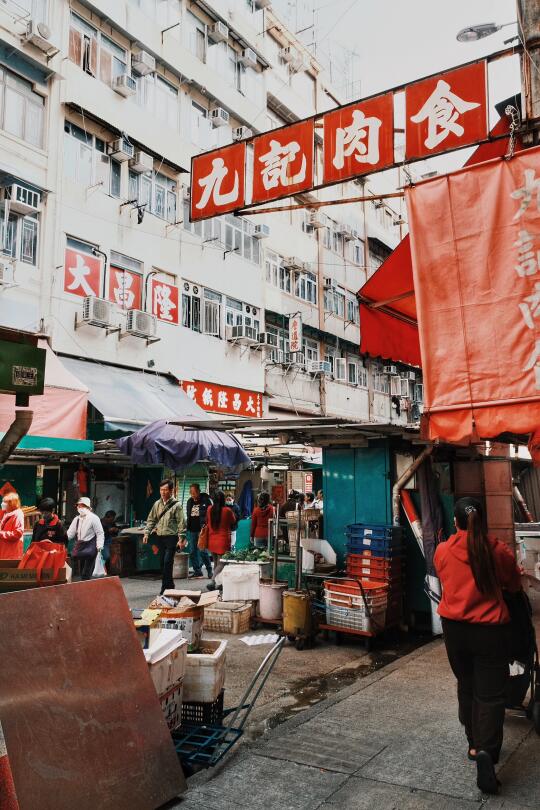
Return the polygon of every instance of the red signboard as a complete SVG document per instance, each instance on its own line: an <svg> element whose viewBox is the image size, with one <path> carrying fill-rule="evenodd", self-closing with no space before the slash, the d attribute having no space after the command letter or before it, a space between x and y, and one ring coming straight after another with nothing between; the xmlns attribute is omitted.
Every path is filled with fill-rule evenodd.
<svg viewBox="0 0 540 810"><path fill-rule="evenodd" d="M303 341L302 316L299 312L289 317L289 349L291 353L301 352L303 347Z"/></svg>
<svg viewBox="0 0 540 810"><path fill-rule="evenodd" d="M136 309L140 310L142 307L142 275L111 265L109 273L109 300L114 302L123 309Z"/></svg>
<svg viewBox="0 0 540 810"><path fill-rule="evenodd" d="M406 125L405 129L406 141L406 159L425 157L465 146L486 139L488 132L487 79L486 61L482 61L417 82L408 86L405 91Z"/></svg>
<svg viewBox="0 0 540 810"><path fill-rule="evenodd" d="M256 418L263 418L263 397L262 393L239 388L195 380L197 381L183 381L181 385L186 394L202 408L207 411L238 416Z"/></svg>
<svg viewBox="0 0 540 810"><path fill-rule="evenodd" d="M323 119L324 144L323 149L324 183L337 182L373 171L380 170L393 164L394 156L393 93L388 94L353 104L327 113Z"/></svg>
<svg viewBox="0 0 540 810"><path fill-rule="evenodd" d="M487 162L416 186L407 193L414 278L422 359L425 409L429 418L429 438L456 441L493 438L503 433L528 434L540 426L540 148L531 148L516 154L512 160Z"/></svg>
<svg viewBox="0 0 540 810"><path fill-rule="evenodd" d="M304 191L313 186L314 169L313 165L314 151L314 122L310 120L272 131L257 137L253 140L254 154L253 185L252 202L263 202Z"/></svg>
<svg viewBox="0 0 540 810"><path fill-rule="evenodd" d="M202 219L226 213L243 206L245 198L245 143L241 142L209 153L194 157L192 161L191 172L191 210L190 215L191 221Z"/></svg>
<svg viewBox="0 0 540 810"><path fill-rule="evenodd" d="M101 284L102 262L101 258L79 251L66 247L65 254L64 281L64 291L81 297L91 296L100 297L101 293Z"/></svg>
<svg viewBox="0 0 540 810"><path fill-rule="evenodd" d="M152 297L152 314L161 320L170 323L179 324L179 294L178 287L167 283L160 280L152 279L151 285Z"/></svg>

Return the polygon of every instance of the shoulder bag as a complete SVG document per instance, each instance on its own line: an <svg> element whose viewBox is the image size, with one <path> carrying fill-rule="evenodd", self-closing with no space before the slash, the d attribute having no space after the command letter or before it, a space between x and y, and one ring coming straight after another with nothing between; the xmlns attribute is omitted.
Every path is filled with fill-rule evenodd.
<svg viewBox="0 0 540 810"><path fill-rule="evenodd" d="M171 500L165 507L159 517L154 528L151 533L151 537L157 537L157 533L156 530L161 521L168 511L179 503L175 498L171 498Z"/></svg>

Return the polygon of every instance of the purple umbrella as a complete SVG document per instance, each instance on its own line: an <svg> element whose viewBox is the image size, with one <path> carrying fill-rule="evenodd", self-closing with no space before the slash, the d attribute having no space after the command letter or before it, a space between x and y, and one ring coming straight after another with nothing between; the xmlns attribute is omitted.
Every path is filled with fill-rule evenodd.
<svg viewBox="0 0 540 810"><path fill-rule="evenodd" d="M170 424L163 419L149 424L131 435L116 440L117 447L135 463L142 464L162 464L176 471L189 467L201 461L211 461L217 465L237 472L251 466L251 461L240 443L234 435L225 432L206 429L201 430L193 429L186 430L179 426Z"/></svg>

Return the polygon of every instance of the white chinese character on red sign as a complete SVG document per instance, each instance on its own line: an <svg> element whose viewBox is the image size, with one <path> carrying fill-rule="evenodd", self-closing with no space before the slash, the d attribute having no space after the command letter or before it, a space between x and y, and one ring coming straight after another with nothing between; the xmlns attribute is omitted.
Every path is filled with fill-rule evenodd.
<svg viewBox="0 0 540 810"><path fill-rule="evenodd" d="M154 304L153 311L161 319L169 321L174 321L173 310L176 310L176 304L171 299L172 290L170 286L165 284L156 284L154 287Z"/></svg>
<svg viewBox="0 0 540 810"><path fill-rule="evenodd" d="M335 152L332 162L336 169L343 169L346 158L354 154L355 160L360 163L368 163L374 165L379 162L379 132L382 122L378 117L366 117L361 110L357 109L352 112L352 123L347 127L336 129L336 139Z"/></svg>
<svg viewBox="0 0 540 810"><path fill-rule="evenodd" d="M195 385L191 384L189 384L188 386L187 384L185 391L187 395L190 399L194 400L196 399L197 389Z"/></svg>
<svg viewBox="0 0 540 810"><path fill-rule="evenodd" d="M518 239L514 244L518 249L518 264L514 266L516 271L520 277L530 276L534 275L538 272L540 265L540 251L534 251L534 237L529 234L526 230L520 230Z"/></svg>
<svg viewBox="0 0 540 810"><path fill-rule="evenodd" d="M459 137L463 135L465 130L458 122L458 116L481 105L476 102L468 102L462 99L452 92L448 83L441 78L432 93L418 112L409 119L416 124L428 119L428 135L424 142L425 146L430 149L434 148L447 138L450 132Z"/></svg>
<svg viewBox="0 0 540 810"><path fill-rule="evenodd" d="M263 186L267 191L280 185L284 187L303 182L306 177L307 163L305 154L302 154L302 159L301 166L296 175L290 177L288 173L290 165L296 160L301 149L300 144L294 140L284 145L280 144L277 140L272 139L270 142L270 150L265 154L260 156L259 160L264 166L261 172Z"/></svg>
<svg viewBox="0 0 540 810"><path fill-rule="evenodd" d="M536 384L536 388L540 390L540 340L536 340L534 349L530 359L526 366L524 370L529 371L534 368L535 372Z"/></svg>
<svg viewBox="0 0 540 810"><path fill-rule="evenodd" d="M531 329L535 328L534 319L540 316L540 282L535 282L535 291L529 296L525 298L523 302L519 304L520 309L524 318L526 325Z"/></svg>
<svg viewBox="0 0 540 810"><path fill-rule="evenodd" d="M533 194L536 193L536 198L537 210L540 211L540 178L535 178L535 169L528 169L524 171L524 185L511 193L512 199L521 199L520 207L513 217L513 221L519 219L531 204Z"/></svg>
<svg viewBox="0 0 540 810"><path fill-rule="evenodd" d="M113 290L114 297L117 304L126 309L132 308L135 298L135 293L131 288L135 279L131 274L121 270L114 271L114 276L116 280L116 285Z"/></svg>
<svg viewBox="0 0 540 810"><path fill-rule="evenodd" d="M213 407L213 391L209 388L204 388L202 396L202 401L204 406L209 407Z"/></svg>
<svg viewBox="0 0 540 810"><path fill-rule="evenodd" d="M65 289L72 292L81 289L85 296L94 296L98 294L98 291L93 289L89 282L87 277L91 277L93 272L91 267L88 264L83 254L77 253L69 252L75 256L75 264L66 268L72 276L72 280L71 284L67 285Z"/></svg>
<svg viewBox="0 0 540 810"><path fill-rule="evenodd" d="M208 205L211 195L215 206L222 206L237 201L239 196L239 176L236 170L234 174L235 178L233 187L231 191L226 193L221 193L221 187L223 182L229 171L223 158L219 157L212 160L212 170L209 175L198 180L199 185L204 188L201 198L196 204L197 209L202 210Z"/></svg>
<svg viewBox="0 0 540 810"><path fill-rule="evenodd" d="M236 392L235 392L233 396L233 400L232 405L233 409L237 412L241 410L242 406L242 402L240 393Z"/></svg>
<svg viewBox="0 0 540 810"><path fill-rule="evenodd" d="M251 395L248 398L245 410L247 412L255 414L254 399Z"/></svg>
<svg viewBox="0 0 540 810"><path fill-rule="evenodd" d="M228 405L228 395L226 391L220 390L218 393L218 407L223 409L227 409Z"/></svg>

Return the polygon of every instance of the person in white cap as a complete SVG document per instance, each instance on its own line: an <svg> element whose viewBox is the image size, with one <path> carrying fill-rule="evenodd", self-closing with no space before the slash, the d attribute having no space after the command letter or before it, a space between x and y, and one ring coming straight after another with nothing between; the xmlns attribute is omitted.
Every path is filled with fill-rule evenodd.
<svg viewBox="0 0 540 810"><path fill-rule="evenodd" d="M86 497L79 497L77 504L78 516L74 518L67 532L68 540L75 539L75 543L71 556L79 561L79 571L81 580L89 580L92 576L97 555L104 547L104 531L99 517L92 512L90 499Z"/></svg>

